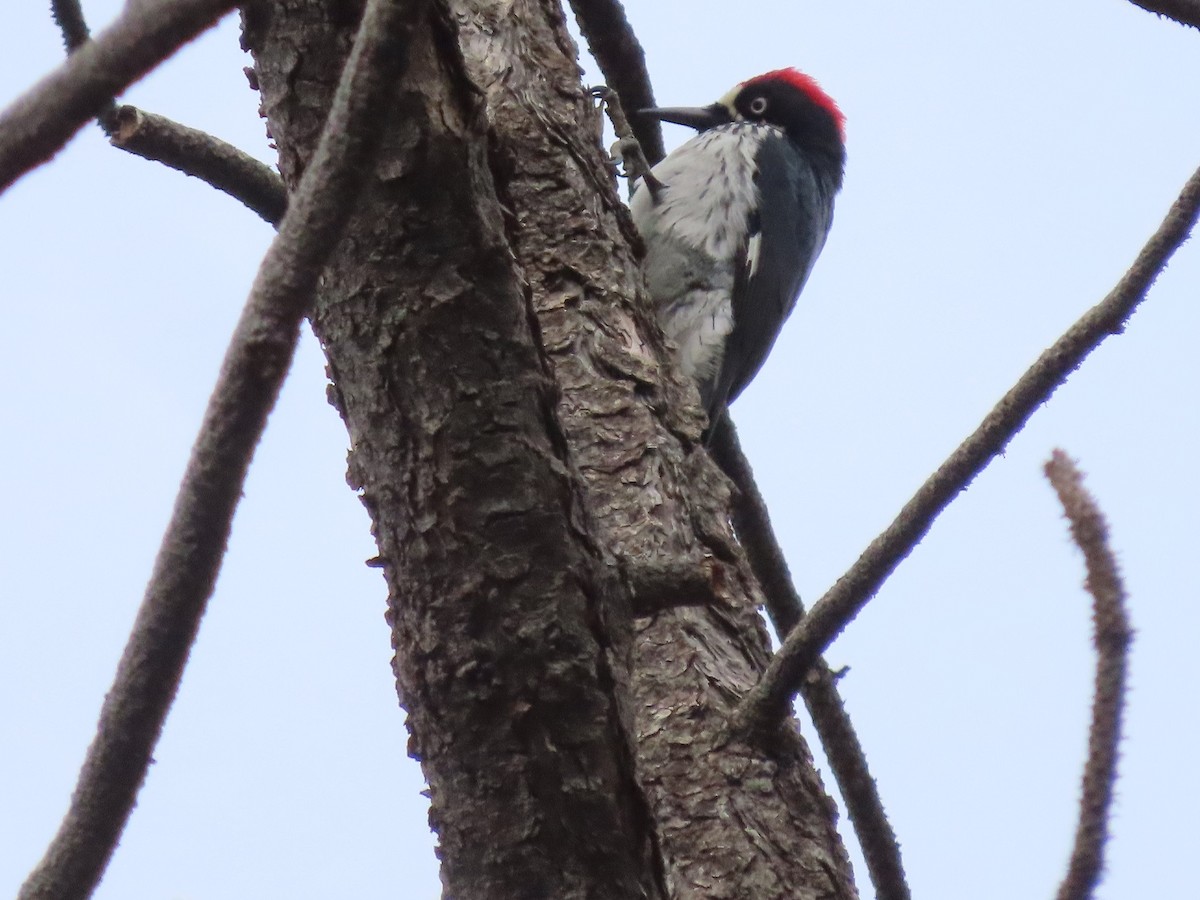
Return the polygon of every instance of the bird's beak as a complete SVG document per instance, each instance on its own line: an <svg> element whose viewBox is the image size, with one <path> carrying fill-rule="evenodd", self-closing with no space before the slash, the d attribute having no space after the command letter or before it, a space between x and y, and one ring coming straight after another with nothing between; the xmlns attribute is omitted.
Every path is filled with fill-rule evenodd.
<svg viewBox="0 0 1200 900"><path fill-rule="evenodd" d="M730 122L731 118L730 112L723 104L715 103L706 107L649 108L640 110L639 114L664 121L689 127L700 131Z"/></svg>

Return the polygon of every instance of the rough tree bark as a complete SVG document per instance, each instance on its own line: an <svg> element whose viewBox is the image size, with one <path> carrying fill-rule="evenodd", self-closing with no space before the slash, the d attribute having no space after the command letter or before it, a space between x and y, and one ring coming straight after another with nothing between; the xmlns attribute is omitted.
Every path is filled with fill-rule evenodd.
<svg viewBox="0 0 1200 900"><path fill-rule="evenodd" d="M428 7L373 177L328 271L312 324L328 355L333 398L351 434L350 477L370 513L388 588L398 688L431 792L431 820L439 834L446 895L458 898L823 898L856 896L832 808L793 721L755 745L727 732L727 714L761 674L770 656L752 577L728 527L728 487L700 445L694 395L660 366L663 346L639 295L635 240L599 143L597 113L584 89L559 0L443 0ZM361 6L352 0L256 0L246 7L246 31L284 179L294 186L312 150Z"/></svg>

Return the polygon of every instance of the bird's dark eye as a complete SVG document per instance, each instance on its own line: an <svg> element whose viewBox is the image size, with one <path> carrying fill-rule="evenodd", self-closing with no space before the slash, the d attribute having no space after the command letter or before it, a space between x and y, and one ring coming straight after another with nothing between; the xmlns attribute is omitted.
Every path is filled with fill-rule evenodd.
<svg viewBox="0 0 1200 900"><path fill-rule="evenodd" d="M751 114L758 116L764 115L768 107L768 102L766 98L762 96L758 96L751 100L748 108Z"/></svg>

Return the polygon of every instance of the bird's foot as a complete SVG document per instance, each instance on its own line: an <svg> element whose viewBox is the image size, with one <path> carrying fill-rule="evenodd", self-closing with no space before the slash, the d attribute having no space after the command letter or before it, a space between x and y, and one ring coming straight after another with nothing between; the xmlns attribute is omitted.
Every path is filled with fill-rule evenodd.
<svg viewBox="0 0 1200 900"><path fill-rule="evenodd" d="M657 200L664 184L654 176L640 144L634 136L616 91L605 85L600 85L590 88L589 93L603 104L617 136L617 140L611 151L613 163L621 166L621 175L634 182L640 178L650 192L652 199Z"/></svg>

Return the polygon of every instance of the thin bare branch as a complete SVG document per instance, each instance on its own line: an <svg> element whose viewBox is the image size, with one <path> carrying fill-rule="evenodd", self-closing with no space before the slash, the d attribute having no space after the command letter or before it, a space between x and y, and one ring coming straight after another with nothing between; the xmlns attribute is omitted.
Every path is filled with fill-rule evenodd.
<svg viewBox="0 0 1200 900"><path fill-rule="evenodd" d="M741 448L736 428L729 417L725 415L714 430L709 449L714 459L737 488L733 509L733 521L738 538L745 550L763 591L768 614L781 641L794 629L804 614L803 604L797 592L784 554L776 538L765 502L759 491L749 462Z"/></svg>
<svg viewBox="0 0 1200 900"><path fill-rule="evenodd" d="M213 589L248 466L290 365L303 316L308 311L318 278L353 209L401 69L407 61L406 40L425 9L421 1L371 0L366 10L317 149L260 270L230 344L200 430L135 625L105 703L68 812L46 854L21 889L21 900L71 900L88 896L99 879L131 811L209 596Z"/></svg>
<svg viewBox="0 0 1200 900"><path fill-rule="evenodd" d="M899 842L887 816L875 781L871 774L863 748L836 687L836 677L823 658L819 657L801 684L801 693L845 803L847 812L864 857L877 900L909 900L912 895L906 879Z"/></svg>
<svg viewBox="0 0 1200 900"><path fill-rule="evenodd" d="M239 200L271 225L278 225L287 206L287 193L281 177L273 169L236 147L206 132L188 127L162 116L125 105L116 110L116 127L110 138L114 146L144 158L156 161L201 180Z"/></svg>
<svg viewBox="0 0 1200 900"><path fill-rule="evenodd" d="M56 70L41 80L0 114L0 194L25 173L51 158L91 118L99 116L114 97L183 45L208 28L235 5L235 0L163 0L155 3L128 3L119 18L96 39L84 43Z"/></svg>
<svg viewBox="0 0 1200 900"><path fill-rule="evenodd" d="M865 859L877 900L909 900L911 893L905 877L899 843L887 817L863 749L836 688L836 679L823 658L819 657L799 688L841 793ZM764 593L768 615L781 641L799 622L805 612L748 461L742 450L734 424L727 414L715 428L709 451L736 488L732 511L734 527Z"/></svg>
<svg viewBox="0 0 1200 900"><path fill-rule="evenodd" d="M67 53L72 54L90 40L91 35L79 0L51 0L52 15L61 32ZM116 120L116 103L111 97L103 106L97 115L98 124L107 135L111 136Z"/></svg>
<svg viewBox="0 0 1200 900"><path fill-rule="evenodd" d="M286 190L281 179L275 171L232 145L202 131L190 128L165 117L129 106L119 106L111 98L98 112L98 122L114 146L141 157L158 162L204 181L240 201L272 225L278 225L287 202ZM68 54L73 53L90 40L90 31L78 0L52 0L52 13L61 31Z"/></svg>
<svg viewBox="0 0 1200 900"><path fill-rule="evenodd" d="M1200 0L1131 0L1134 5L1163 17L1172 19L1181 24L1200 29Z"/></svg>
<svg viewBox="0 0 1200 900"><path fill-rule="evenodd" d="M72 54L91 39L91 34L79 0L51 0L51 9L53 17L61 32L67 54ZM97 116L98 124L110 136L115 125L116 109L115 99L110 98L103 106Z"/></svg>
<svg viewBox="0 0 1200 900"><path fill-rule="evenodd" d="M1083 477L1072 460L1062 451L1056 449L1044 469L1063 506L1073 539L1084 554L1087 575L1085 585L1093 597L1094 640L1097 656L1088 757L1084 772L1079 817L1069 869L1058 891L1057 900L1089 900L1101 877L1114 786L1124 704L1128 650L1133 637L1125 606L1125 591L1114 556L1108 544L1108 525L1091 495L1083 486Z"/></svg>
<svg viewBox="0 0 1200 900"><path fill-rule="evenodd" d="M626 108L634 113L632 131L651 166L661 160L665 155L660 121L649 117L635 115L638 110L653 107L655 102L643 50L626 17L624 9L619 0L571 0L571 5L582 33L605 78L607 85L618 93Z"/></svg>
<svg viewBox="0 0 1200 900"><path fill-rule="evenodd" d="M1200 169L1190 178L1157 231L1142 249L1133 265L1106 298L1086 313L1034 363L971 434L920 488L897 516L789 635L758 684L743 698L734 725L738 729L758 730L783 716L812 663L877 592L882 583L924 536L941 510L976 477L996 455L1000 454L1027 420L1107 336L1120 332L1176 249L1185 241L1195 223L1200 206Z"/></svg>
<svg viewBox="0 0 1200 900"><path fill-rule="evenodd" d="M90 31L83 14L79 0L51 0L51 9L53 17L62 34L65 48L68 53L73 52L90 39Z"/></svg>

